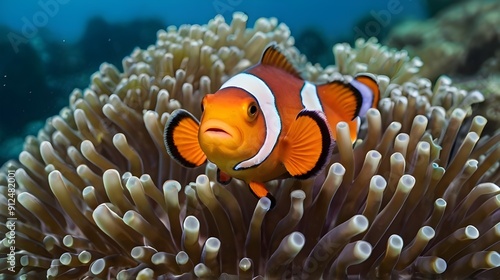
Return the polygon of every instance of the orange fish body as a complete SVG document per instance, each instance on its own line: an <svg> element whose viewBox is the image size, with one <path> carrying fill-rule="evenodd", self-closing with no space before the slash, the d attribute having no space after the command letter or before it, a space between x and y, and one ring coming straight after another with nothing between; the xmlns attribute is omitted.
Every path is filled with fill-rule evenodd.
<svg viewBox="0 0 500 280"><path fill-rule="evenodd" d="M288 176L305 179L316 175L328 164L336 135L334 129L340 121L348 122L351 133L351 140L355 142L359 125L359 116L363 116L367 110L378 103L379 93L376 81L368 76L358 76L349 82L335 81L320 86L304 81L282 53L273 45L265 50L260 63L234 76L224 83L216 93L206 95L202 102L203 114L199 123L191 114L182 109L174 111L168 119L165 129L165 142L169 155L183 165L189 167L202 165L207 159L216 164L219 169L219 182L228 182L232 176L246 182L257 197L268 196L274 205L274 199L265 187L264 183L271 180Z"/></svg>

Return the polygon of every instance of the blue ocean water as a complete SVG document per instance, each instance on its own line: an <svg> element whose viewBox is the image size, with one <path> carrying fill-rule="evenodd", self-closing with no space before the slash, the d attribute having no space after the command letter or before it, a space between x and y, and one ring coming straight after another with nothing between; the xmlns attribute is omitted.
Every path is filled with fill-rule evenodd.
<svg viewBox="0 0 500 280"><path fill-rule="evenodd" d="M53 12L48 12L48 19L45 24L41 24L57 37L71 42L77 40L82 33L89 18L96 16L100 16L112 23L130 21L136 19L152 18L161 20L168 25L179 25L185 23L202 24L206 22L217 14L221 14L229 18L234 11L242 11L248 14L251 22L260 17L276 17L287 24L295 35L307 28L313 27L331 36L338 35L342 36L357 33L356 24L364 17L371 16L375 21L379 20L380 28L388 27L392 21L397 21L408 17L419 18L425 17L427 13L424 1L416 0L387 0L379 1L365 0L351 1L315 0L311 1L285 0L266 1L262 0L210 0L168 1L164 0L132 1L110 0L102 1L66 0L38 0L10 1L2 0L0 14L0 24L4 24L19 32L30 20L33 24L46 22L40 14L50 10L49 6L58 6L52 8ZM373 29L367 33L376 32L377 27L369 27ZM365 27L358 26L363 32Z"/></svg>
<svg viewBox="0 0 500 280"><path fill-rule="evenodd" d="M155 31L170 25L193 24L203 24L218 14L222 14L229 22L234 11L243 11L249 16L250 26L260 17L275 17L289 26L299 48L307 54L307 50L302 50L301 40L313 40L323 47L325 53L331 53L331 48L334 43L346 41L351 42L358 37L383 36L395 25L407 19L422 19L427 17L428 11L424 0L340 1L314 0L310 1L280 0L273 1L255 0L207 0L173 1L159 0L137 1L110 0L104 1L64 0L30 0L16 1L0 0L0 92L3 102L0 112L0 166L5 160L16 157L22 148L23 138L29 134L35 134L44 123L46 118L55 114L67 104L70 91L76 87L82 88L89 84L89 76L98 69L100 63L106 61L119 65L122 57L130 53L135 46L145 47L155 42ZM311 57L312 61L321 62L322 57Z"/></svg>

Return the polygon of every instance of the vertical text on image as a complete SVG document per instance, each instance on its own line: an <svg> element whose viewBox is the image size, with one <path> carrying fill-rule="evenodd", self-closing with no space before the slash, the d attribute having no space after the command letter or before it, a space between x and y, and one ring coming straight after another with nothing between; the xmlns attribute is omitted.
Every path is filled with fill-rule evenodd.
<svg viewBox="0 0 500 280"><path fill-rule="evenodd" d="M15 247L16 239L16 223L17 219L16 214L16 185L15 170L8 170L7 183L8 183L7 194L7 209L8 217L6 223L7 232L6 232L5 236L8 248L7 258L8 270L11 272L15 272L16 262L16 245Z"/></svg>

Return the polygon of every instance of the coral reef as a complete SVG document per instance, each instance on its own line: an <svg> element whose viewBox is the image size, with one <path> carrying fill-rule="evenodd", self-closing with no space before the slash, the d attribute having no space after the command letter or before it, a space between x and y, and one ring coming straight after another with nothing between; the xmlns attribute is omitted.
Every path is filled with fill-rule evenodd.
<svg viewBox="0 0 500 280"><path fill-rule="evenodd" d="M449 6L457 3L458 2L463 1L461 0L426 0L425 2L427 6L427 10L430 16L434 16Z"/></svg>
<svg viewBox="0 0 500 280"><path fill-rule="evenodd" d="M498 110L500 91L498 86L500 79L500 54L498 48L500 44L500 34L497 27L500 23L500 5L499 1L482 0L478 1L465 1L455 2L434 18L421 22L408 22L399 26L392 31L387 41L388 46L406 49L410 55L420 57L424 63L419 74L432 80L443 74L451 76L455 86L466 91L480 91L484 96L485 102L477 106L475 110L485 116L490 121L484 130L489 134L493 134L498 129L500 117ZM435 4L439 4L438 0Z"/></svg>
<svg viewBox="0 0 500 280"><path fill-rule="evenodd" d="M360 276L364 278L413 277L492 277L499 274L500 202L499 174L500 134L482 136L487 120L479 115L466 122L472 104L483 99L478 92L469 93L452 86L449 78L443 77L433 84L417 75L422 63L403 52L390 51L373 41L358 40L354 49L347 45L336 45L333 50L338 65L324 68L309 63L296 49L288 27L274 19L258 19L253 28L246 28L246 15L235 13L229 25L219 15L206 25L186 25L159 31L156 43L144 50L138 49L123 60L123 73L106 62L93 76L89 89L72 91L69 106L49 120L36 137L28 137L19 158L4 165L0 173L1 267L4 272L14 263L15 275L30 279L48 278L67 279L105 278L130 279L252 278L258 276L274 279ZM225 188L216 183L216 167L212 164L193 170L184 169L169 159L162 141L162 130L169 113L181 106L199 117L201 113L199 102L204 94L215 91L228 77L257 62L264 47L274 40L303 71L304 77L314 81L322 81L333 77L349 79L348 75L368 71L376 75L384 94L378 109L369 109L360 140L352 147L347 124L337 124L337 147L330 167L314 180L300 181L289 179L272 181L267 184L279 201L272 211L267 197L258 200L236 179ZM7 206L10 197L18 197L15 209L15 256L10 256L11 224L2 222L11 216ZM10 184L16 182L15 195Z"/></svg>
<svg viewBox="0 0 500 280"><path fill-rule="evenodd" d="M421 22L408 22L400 25L392 30L387 40L388 45L399 49L404 48L413 56L419 56L425 63L420 74L433 80L442 74L457 74L468 75L476 73L483 63L489 58L494 57L500 43L500 35L497 28L500 24L500 2L488 0L468 1L456 3L445 10L434 18Z"/></svg>
<svg viewBox="0 0 500 280"><path fill-rule="evenodd" d="M487 118L489 122L485 128L488 131L494 131L500 127L500 54L500 50L497 50L494 57L489 58L481 67L477 74L470 76L458 77L454 78L455 85L466 90L479 90L485 97L486 101L478 105L475 111L479 112Z"/></svg>

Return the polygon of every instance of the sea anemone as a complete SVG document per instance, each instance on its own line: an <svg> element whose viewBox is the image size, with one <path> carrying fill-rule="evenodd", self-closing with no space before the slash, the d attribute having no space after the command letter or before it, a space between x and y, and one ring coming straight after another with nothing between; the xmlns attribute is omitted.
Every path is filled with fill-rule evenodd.
<svg viewBox="0 0 500 280"><path fill-rule="evenodd" d="M392 29L387 39L387 44L393 47L406 49L412 55L419 56L425 63L421 70L422 75L431 79L435 79L443 73L460 76L469 76L477 72L487 60L494 57L500 42L499 34L496 28L500 23L500 5L499 1L481 0L474 1L456 1L434 17L421 22L415 21L404 22Z"/></svg>
<svg viewBox="0 0 500 280"><path fill-rule="evenodd" d="M336 127L338 138L332 162L326 170L314 179L303 181L288 179L271 181L267 184L279 203L271 210L268 198L255 199L241 181L233 180L227 187L216 183L216 166L212 164L193 170L183 169L168 157L162 139L163 128L170 111L182 107L200 116L199 102L204 94L215 91L227 78L258 61L261 51L271 41L277 42L294 62L305 70L305 76L317 82L331 74L332 69L340 69L338 75L348 75L342 69L354 69L349 61L345 66L321 68L307 63L294 47L288 28L274 19L258 19L253 28L246 28L246 16L237 12L228 26L220 15L204 26L187 25L158 32L158 42L145 50L137 50L123 60L124 72L104 63L86 91L75 90L70 96L70 106L48 121L37 137L28 137L18 160L5 164L0 175L0 216L18 220L1 224L2 240L0 247L2 271L26 279L52 278L63 279L115 278L122 279L255 278L340 278L437 277L450 278L498 276L500 227L500 190L499 186L500 134L480 136L487 120L478 115L466 123L467 112L480 95L470 99L468 93L459 101L453 97L464 92L454 91L446 78L433 86L427 80L407 78L397 81L394 72L377 73L377 66L372 71L383 85L384 96L378 109L369 109L361 133L362 139L352 146L347 125L340 122ZM397 69L413 67L384 65L384 69ZM11 197L16 197L15 208L9 208ZM10 241L15 240L13 255Z"/></svg>

